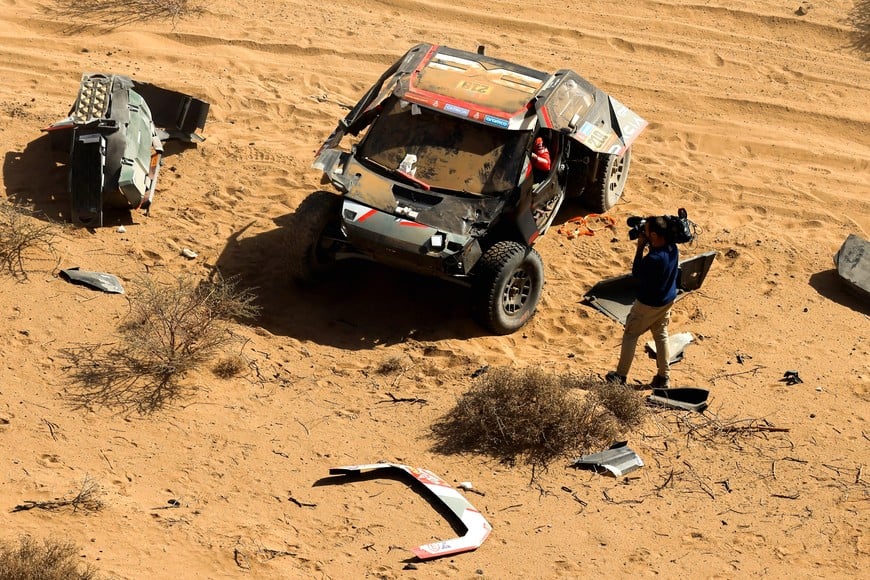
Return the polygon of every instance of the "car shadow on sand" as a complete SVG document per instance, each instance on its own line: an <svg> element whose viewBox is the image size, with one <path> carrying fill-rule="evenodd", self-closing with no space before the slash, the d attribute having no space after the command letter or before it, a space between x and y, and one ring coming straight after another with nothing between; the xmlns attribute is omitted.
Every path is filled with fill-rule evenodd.
<svg viewBox="0 0 870 580"><path fill-rule="evenodd" d="M272 334L353 350L403 342L409 338L423 341L480 336L487 333L471 318L468 289L453 283L392 269L366 261L350 260L339 262L329 279L308 286L293 281L288 270L286 245L292 214L275 219L276 228L261 234L249 236L244 228L230 238L216 263L217 270L226 278L235 278L239 286L254 292L261 310L256 324Z"/></svg>

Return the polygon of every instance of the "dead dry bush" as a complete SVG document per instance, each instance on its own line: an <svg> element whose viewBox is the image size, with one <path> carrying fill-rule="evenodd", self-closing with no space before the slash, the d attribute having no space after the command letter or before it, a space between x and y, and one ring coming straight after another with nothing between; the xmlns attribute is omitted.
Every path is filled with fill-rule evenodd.
<svg viewBox="0 0 870 580"><path fill-rule="evenodd" d="M236 353L222 357L216 362L212 368L212 372L218 377L224 379L229 379L238 376L248 368L248 362L243 355Z"/></svg>
<svg viewBox="0 0 870 580"><path fill-rule="evenodd" d="M70 364L65 369L70 373L74 386L70 396L74 403L84 407L99 405L148 412L154 411L184 393L180 381L188 372L201 367L237 338L230 331L227 321L249 319L257 316L258 308L253 303L255 296L250 290L239 290L234 282L218 277L198 284L191 276L178 276L166 284L151 277L140 277L132 294L128 295L130 311L119 329L118 342L112 344L84 345L63 349L62 354Z"/></svg>
<svg viewBox="0 0 870 580"><path fill-rule="evenodd" d="M29 257L48 257L54 260L54 268L58 265L59 261L54 245L58 237L60 229L57 224L38 220L31 211L23 207L3 201L0 205L0 269L18 280L27 280L27 271L25 267L25 259Z"/></svg>
<svg viewBox="0 0 870 580"><path fill-rule="evenodd" d="M44 538L41 544L29 536L21 536L17 548L0 542L0 577L4 580L91 580L97 578L96 572L90 565L79 565L78 549L73 543Z"/></svg>
<svg viewBox="0 0 870 580"><path fill-rule="evenodd" d="M638 425L643 417L644 405L639 393L624 387L619 391L597 378L549 373L536 367L517 370L502 367L489 370L478 377L470 389L459 399L455 408L432 426L437 451L447 453L473 452L491 456L509 463L521 460L532 466L533 470L544 469L557 458L605 448L624 431Z"/></svg>
<svg viewBox="0 0 870 580"><path fill-rule="evenodd" d="M15 506L11 511L16 512L38 509L53 511L67 507L72 508L73 512L96 512L101 510L104 506L102 499L104 493L102 486L87 475L82 481L79 487L64 497L46 501L27 500L23 503Z"/></svg>
<svg viewBox="0 0 870 580"><path fill-rule="evenodd" d="M46 10L51 14L67 19L79 20L83 19L113 28L137 22L153 20L169 20L174 25L182 17L200 12L201 8L194 2L187 0L58 0L53 8Z"/></svg>

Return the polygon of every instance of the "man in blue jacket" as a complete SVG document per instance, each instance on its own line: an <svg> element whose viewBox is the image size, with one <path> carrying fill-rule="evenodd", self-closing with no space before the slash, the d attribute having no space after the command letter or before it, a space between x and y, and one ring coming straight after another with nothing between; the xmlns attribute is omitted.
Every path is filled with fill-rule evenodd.
<svg viewBox="0 0 870 580"><path fill-rule="evenodd" d="M605 380L625 384L633 361L639 337L647 331L651 331L656 345L657 373L651 383L651 388L669 388L669 369L668 326L671 308L676 297L679 259L679 251L676 245L667 239L668 224L664 217L650 217L645 220L643 231L638 234L636 254L633 261L632 274L638 284L636 299L626 319L619 362L616 371L608 372ZM644 251L648 246L649 250L644 256Z"/></svg>

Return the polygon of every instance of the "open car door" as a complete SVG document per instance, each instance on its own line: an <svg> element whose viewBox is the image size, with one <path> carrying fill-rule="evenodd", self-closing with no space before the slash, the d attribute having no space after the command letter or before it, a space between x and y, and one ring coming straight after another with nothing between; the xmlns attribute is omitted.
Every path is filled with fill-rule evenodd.
<svg viewBox="0 0 870 580"><path fill-rule="evenodd" d="M573 139L581 143L593 151L610 154L621 155L641 133L647 124L645 120L574 72L569 70L561 70L554 74L554 81L537 96L536 111L541 125L569 135Z"/></svg>
<svg viewBox="0 0 870 580"><path fill-rule="evenodd" d="M411 49L382 74L344 118L340 120L336 128L321 146L316 157L328 150L337 148L345 134L356 135L371 122L376 115L377 107L394 92L399 96L404 93L404 89L396 90L401 80L414 71L421 61L428 53L431 48L430 44L419 44ZM315 161L315 167L321 168ZM407 81L403 88L407 89Z"/></svg>

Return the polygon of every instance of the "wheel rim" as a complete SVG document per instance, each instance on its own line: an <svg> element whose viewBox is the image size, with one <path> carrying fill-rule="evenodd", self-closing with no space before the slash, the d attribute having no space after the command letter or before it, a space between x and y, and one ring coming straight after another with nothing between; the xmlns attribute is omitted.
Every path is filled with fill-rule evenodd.
<svg viewBox="0 0 870 580"><path fill-rule="evenodd" d="M504 312L510 316L515 316L522 312L529 300L533 286L532 279L528 272L522 269L517 269L511 275L502 293L502 307Z"/></svg>
<svg viewBox="0 0 870 580"><path fill-rule="evenodd" d="M624 180L625 172L626 168L627 154L626 154L614 161L609 174L607 183L608 191L607 195L611 204L615 204L622 192L622 184Z"/></svg>

